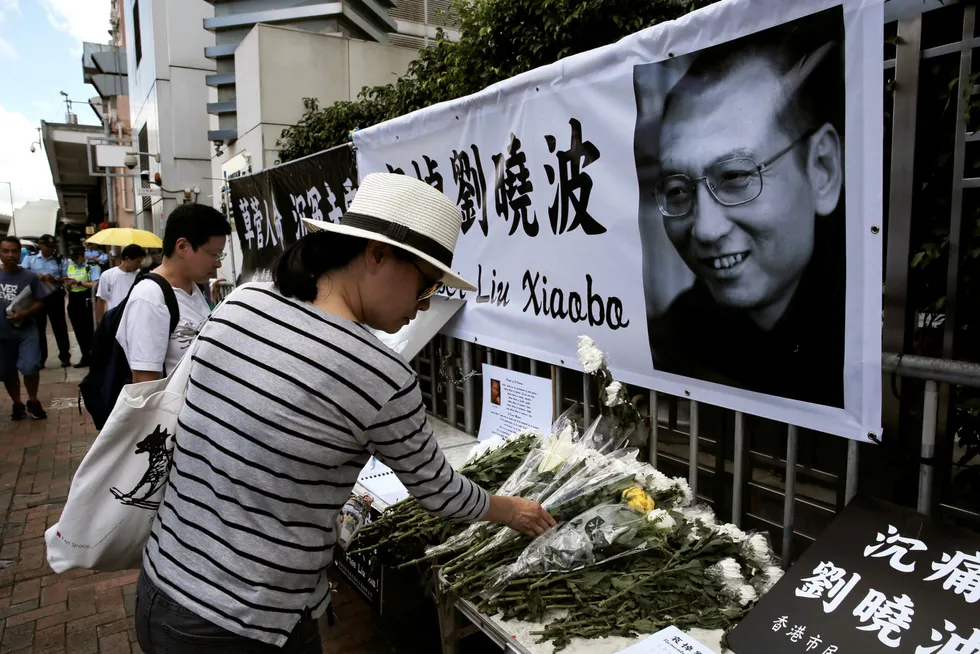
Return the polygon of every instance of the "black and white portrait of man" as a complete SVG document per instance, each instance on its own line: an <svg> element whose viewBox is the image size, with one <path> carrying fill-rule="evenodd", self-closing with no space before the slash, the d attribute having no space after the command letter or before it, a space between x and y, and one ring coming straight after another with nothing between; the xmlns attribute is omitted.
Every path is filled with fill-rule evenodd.
<svg viewBox="0 0 980 654"><path fill-rule="evenodd" d="M637 121L634 146L640 193L639 214L651 352L656 370L763 393L843 408L845 275L843 14L840 7L688 55L634 68Z"/></svg>

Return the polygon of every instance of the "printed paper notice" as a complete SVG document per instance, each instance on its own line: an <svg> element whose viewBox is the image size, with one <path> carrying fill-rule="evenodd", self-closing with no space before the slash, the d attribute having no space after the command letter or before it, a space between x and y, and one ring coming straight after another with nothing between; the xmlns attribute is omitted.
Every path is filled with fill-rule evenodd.
<svg viewBox="0 0 980 654"><path fill-rule="evenodd" d="M532 428L547 432L552 422L552 391L550 379L525 374L485 364L482 371L483 387L483 410L479 437L480 441L496 436L504 437L528 428Z"/></svg>
<svg viewBox="0 0 980 654"><path fill-rule="evenodd" d="M618 654L713 654L712 650L683 632L675 626L671 626L630 647L622 651Z"/></svg>

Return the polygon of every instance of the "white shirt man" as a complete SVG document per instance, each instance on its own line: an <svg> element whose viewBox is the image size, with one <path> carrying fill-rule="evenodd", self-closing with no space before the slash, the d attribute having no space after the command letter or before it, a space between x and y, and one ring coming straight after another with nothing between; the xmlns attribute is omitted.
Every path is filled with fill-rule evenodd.
<svg viewBox="0 0 980 654"><path fill-rule="evenodd" d="M121 261L119 265L102 273L96 292L97 298L96 312L97 322L101 322L103 316L105 312L119 305L128 295L138 273L141 262L146 257L146 252L141 246L133 244L124 248L121 254Z"/></svg>
<svg viewBox="0 0 980 654"><path fill-rule="evenodd" d="M173 211L168 219L163 241L164 261L153 272L166 280L173 289L179 314L176 327L170 331L171 316L162 288L151 280L141 281L133 287L122 315L116 338L127 357L134 383L156 380L173 371L195 338L210 314L210 308L197 283L207 283L216 261L221 261L230 227L224 216L213 208L196 204L183 204Z"/></svg>
<svg viewBox="0 0 980 654"><path fill-rule="evenodd" d="M127 356L128 363L133 371L142 371L169 374L177 365L210 315L210 306L197 285L193 283L191 294L180 288L174 288L179 314L177 325L173 332L166 338L171 318L161 288L155 283L143 281L132 289L117 335L117 339Z"/></svg>

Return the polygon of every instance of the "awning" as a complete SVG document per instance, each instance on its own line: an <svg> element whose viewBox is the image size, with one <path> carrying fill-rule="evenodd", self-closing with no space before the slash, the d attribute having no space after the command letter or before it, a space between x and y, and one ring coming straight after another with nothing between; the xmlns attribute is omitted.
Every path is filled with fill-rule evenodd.
<svg viewBox="0 0 980 654"><path fill-rule="evenodd" d="M62 211L62 221L71 224L84 224L88 223L89 198L92 193L101 194L100 183L104 184L104 178L89 175L87 147L88 137L103 135L103 128L96 126L46 123L42 121L42 142L47 156L58 198ZM101 216L93 216L94 220L101 220Z"/></svg>

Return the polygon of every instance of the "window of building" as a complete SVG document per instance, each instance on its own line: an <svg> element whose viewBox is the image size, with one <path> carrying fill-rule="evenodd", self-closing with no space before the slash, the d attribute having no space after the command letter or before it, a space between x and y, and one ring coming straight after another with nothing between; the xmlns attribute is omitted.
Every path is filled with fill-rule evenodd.
<svg viewBox="0 0 980 654"><path fill-rule="evenodd" d="M133 5L133 19L134 45L136 64L138 67L142 58L141 35L140 17L139 10L139 0L134 0Z"/></svg>
<svg viewBox="0 0 980 654"><path fill-rule="evenodd" d="M139 161L139 171L141 186L142 189L150 189L150 183L149 156L145 154L138 155ZM139 131L137 141L139 153L147 153L149 149L147 126L145 124ZM152 199L148 193L145 193L142 198L142 208L144 215L144 220L149 220L148 216L152 211Z"/></svg>

